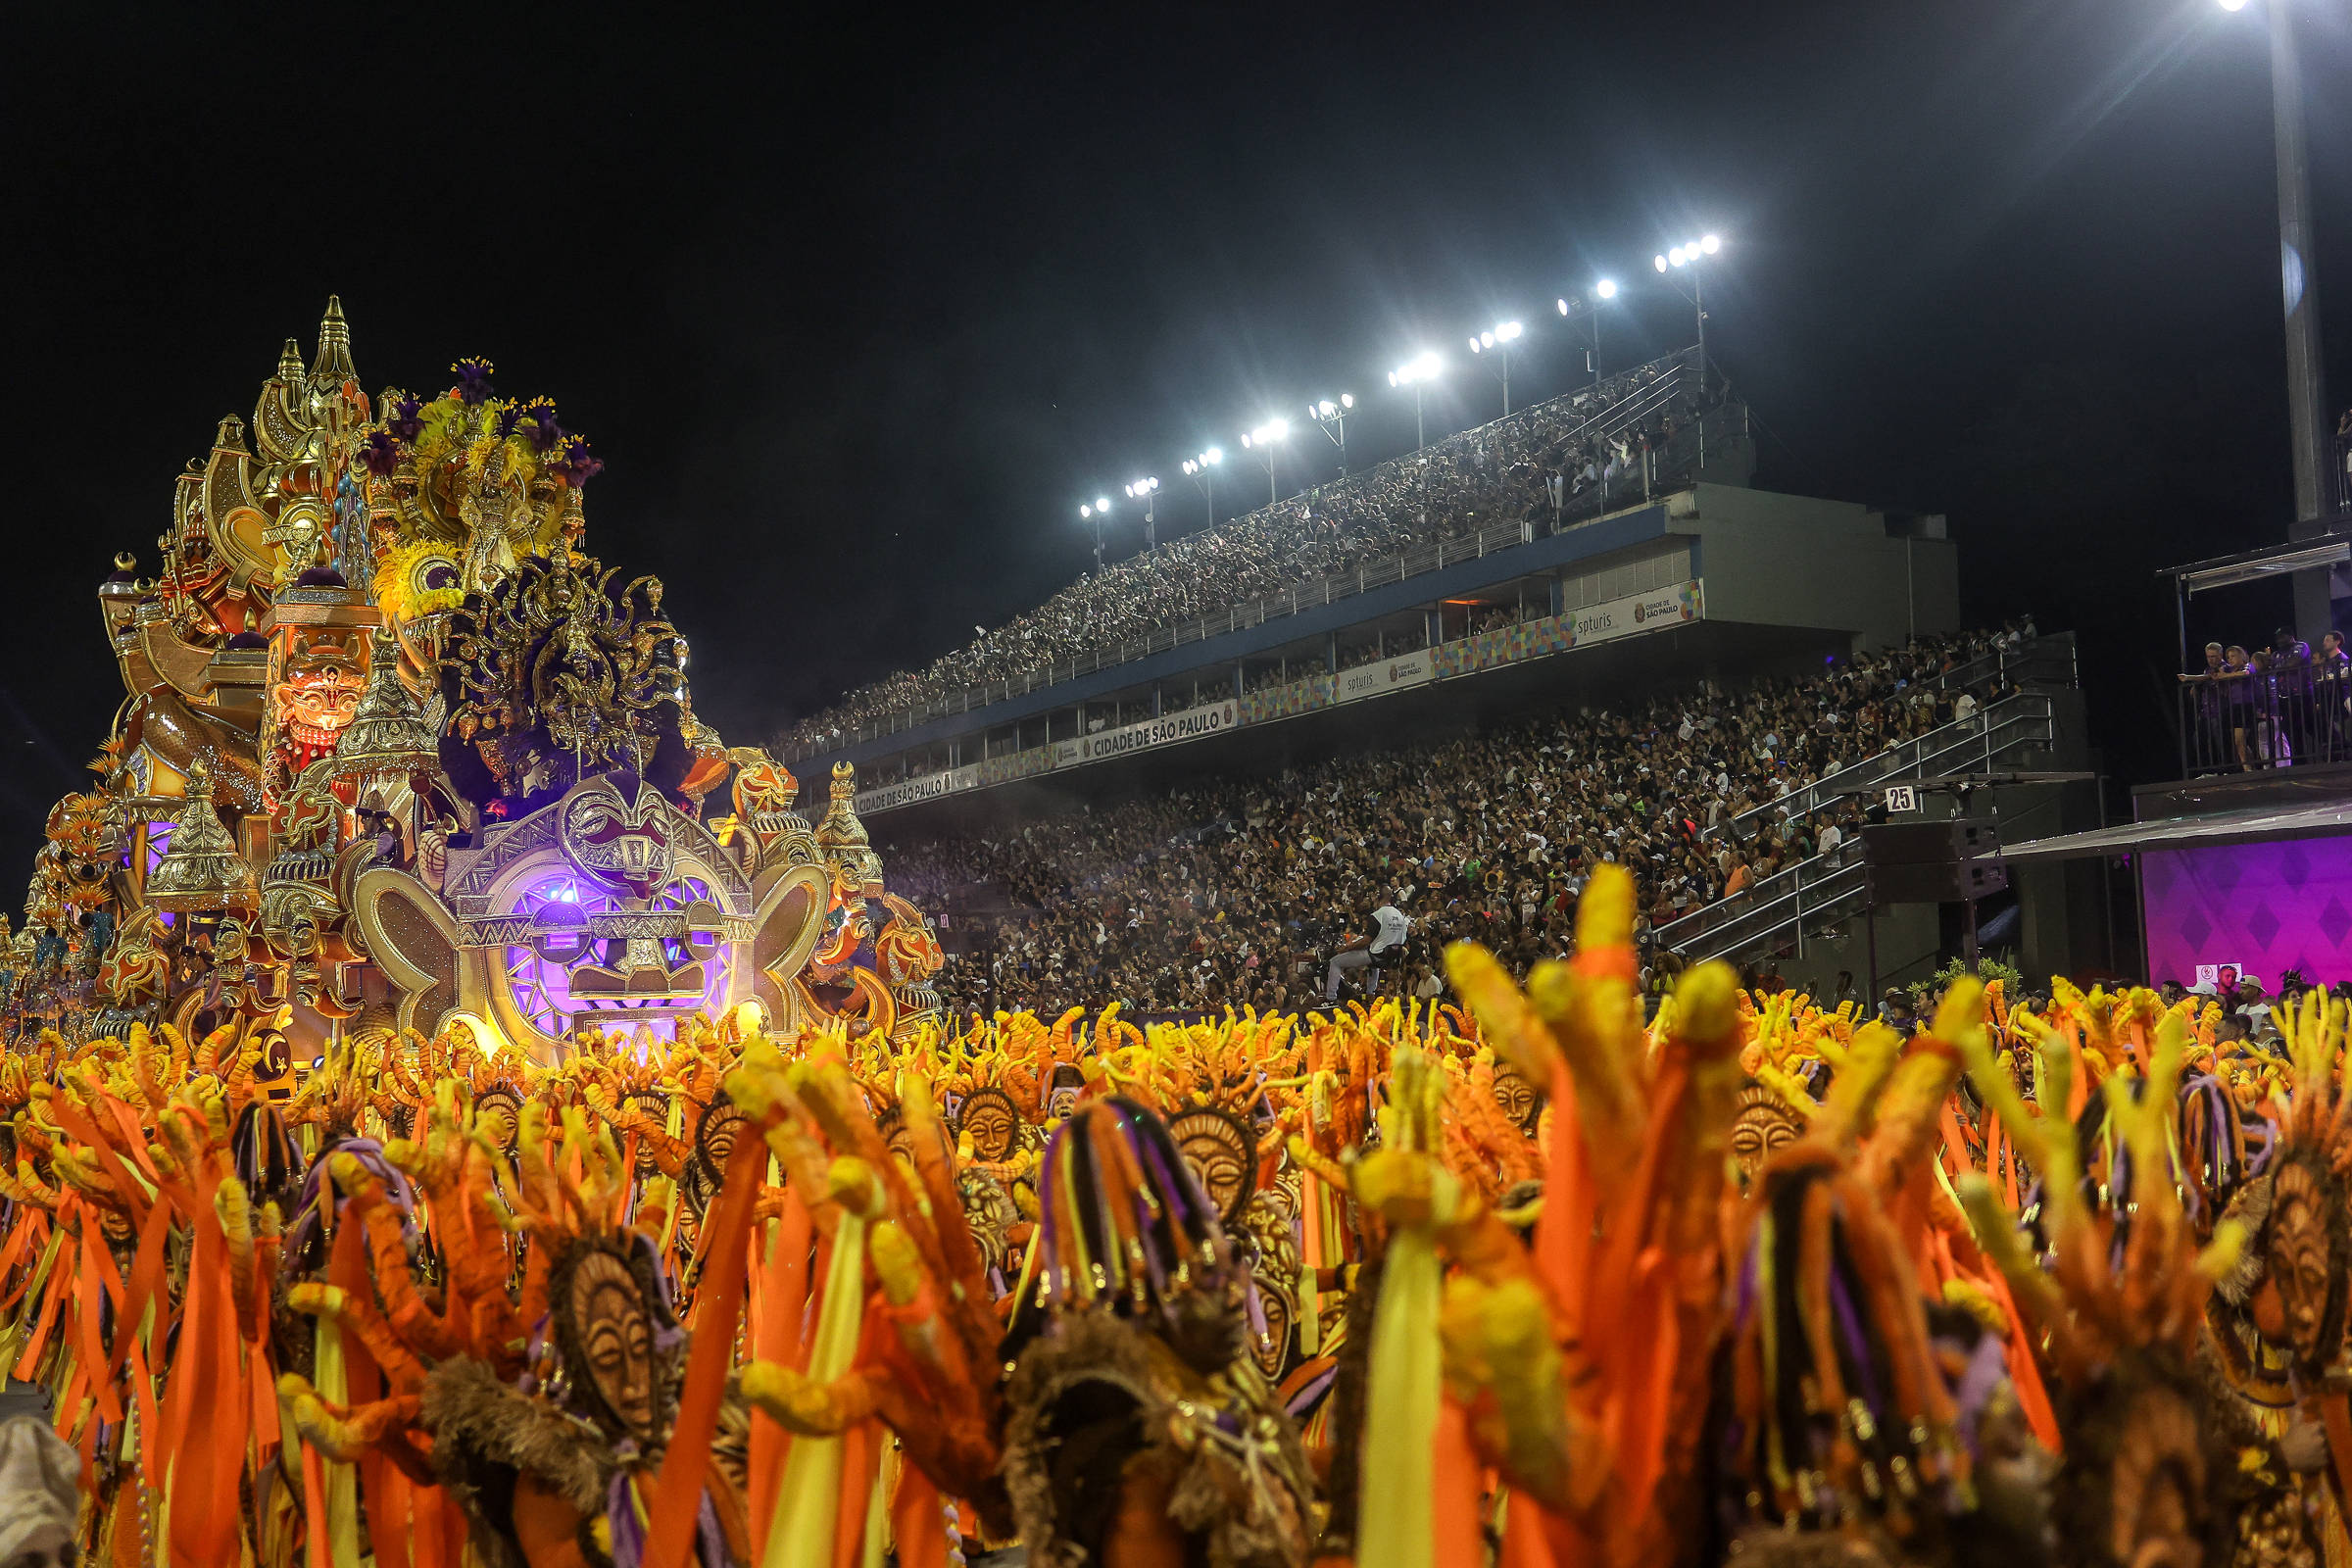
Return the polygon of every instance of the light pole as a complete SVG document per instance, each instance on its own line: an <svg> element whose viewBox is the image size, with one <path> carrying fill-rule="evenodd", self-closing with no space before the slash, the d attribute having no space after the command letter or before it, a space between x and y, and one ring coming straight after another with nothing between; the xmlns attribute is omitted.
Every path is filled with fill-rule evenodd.
<svg viewBox="0 0 2352 1568"><path fill-rule="evenodd" d="M1498 323L1491 330L1482 332L1469 339L1469 350L1475 356L1490 352L1497 358L1499 368L1497 372L1502 386L1503 416L1507 417L1510 412L1509 373L1509 345L1523 334L1523 324L1516 320Z"/></svg>
<svg viewBox="0 0 2352 1568"><path fill-rule="evenodd" d="M1107 497L1099 497L1093 504L1080 506L1081 518L1091 521L1094 532L1094 560L1098 574L1103 569L1103 536L1102 531L1110 507Z"/></svg>
<svg viewBox="0 0 2352 1568"><path fill-rule="evenodd" d="M1394 388L1412 387L1415 399L1416 422L1416 451L1426 445L1423 416L1423 394L1425 385L1443 370L1443 363L1436 351L1425 351L1389 373L1389 383Z"/></svg>
<svg viewBox="0 0 2352 1568"><path fill-rule="evenodd" d="M1277 445L1287 439L1290 428L1287 419L1276 417L1244 434L1241 441L1245 449L1255 451L1267 466L1269 474L1269 506L1279 499L1276 473L1278 459Z"/></svg>
<svg viewBox="0 0 2352 1568"><path fill-rule="evenodd" d="M1215 523L1213 488L1213 476L1216 467L1221 465L1224 455L1221 448L1211 446L1203 452L1184 462L1182 466L1184 473L1202 489L1208 508L1208 526L1213 527Z"/></svg>
<svg viewBox="0 0 2352 1568"><path fill-rule="evenodd" d="M2306 120L2291 0L2270 0L2269 34L2290 433L2297 524L2312 522L2328 511L2322 476L2328 467L2318 278L2311 213ZM2295 574L2296 623L2304 627L2328 623L2326 574L2314 571ZM2218 0L2225 11L2243 10L2248 0Z"/></svg>
<svg viewBox="0 0 2352 1568"><path fill-rule="evenodd" d="M1684 296L1693 304L1696 316L1699 365L1698 391L1703 401L1706 384L1708 363L1705 342L1705 327L1707 317L1703 301L1703 279L1706 269L1704 263L1722 249L1722 242L1716 234L1708 233L1700 240L1676 247L1654 258L1655 269L1673 282L1669 270L1689 269L1692 287Z"/></svg>
<svg viewBox="0 0 2352 1568"><path fill-rule="evenodd" d="M1592 339L1589 366L1596 391L1601 381L1599 305L1615 300L1619 292L1619 286L1614 279L1604 277L1593 283L1592 300L1562 298L1557 301L1558 314L1571 321L1582 319L1588 324Z"/></svg>
<svg viewBox="0 0 2352 1568"><path fill-rule="evenodd" d="M1346 420L1355 402L1351 394L1345 394L1336 403L1328 398L1307 406L1310 416L1322 430L1340 449L1340 474L1343 479L1348 474Z"/></svg>
<svg viewBox="0 0 2352 1568"><path fill-rule="evenodd" d="M1142 501L1146 507L1145 516L1147 551L1155 548L1155 501L1159 483L1157 478L1149 476L1124 486L1124 492L1129 498Z"/></svg>

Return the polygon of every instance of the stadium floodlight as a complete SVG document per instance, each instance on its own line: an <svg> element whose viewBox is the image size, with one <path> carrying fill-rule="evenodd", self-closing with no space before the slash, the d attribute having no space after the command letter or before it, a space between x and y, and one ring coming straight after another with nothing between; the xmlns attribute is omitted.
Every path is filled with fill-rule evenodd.
<svg viewBox="0 0 2352 1568"><path fill-rule="evenodd" d="M1615 300L1621 288L1614 279L1603 277L1595 281L1589 296L1559 300L1559 309L1562 316L1585 323L1592 334L1587 362L1596 389L1600 379L1600 329L1599 311L1601 304ZM1516 336L1518 323L1508 323ZM1666 264L1660 257L1661 268Z"/></svg>
<svg viewBox="0 0 2352 1568"><path fill-rule="evenodd" d="M1697 333L1696 352L1700 391L1704 392L1710 366L1706 351L1707 315L1703 297L1705 269L1701 263L1721 252L1724 244L1719 234L1707 231L1701 238L1673 247L1654 262L1662 274L1670 268L1678 270L1689 269L1691 286L1686 291L1678 281L1673 284L1693 305Z"/></svg>
<svg viewBox="0 0 2352 1568"><path fill-rule="evenodd" d="M1145 502L1145 524L1147 551L1155 547L1155 498L1160 481L1154 476L1148 476L1123 486L1127 497Z"/></svg>
<svg viewBox="0 0 2352 1568"><path fill-rule="evenodd" d="M1491 351L1500 358L1497 372L1501 382L1503 395L1503 416L1507 417L1510 412L1509 377L1509 344L1523 335L1523 322L1511 320L1498 323L1491 329L1482 331L1469 339L1469 350L1475 357ZM1566 315L1566 301L1561 301L1561 312Z"/></svg>
<svg viewBox="0 0 2352 1568"><path fill-rule="evenodd" d="M1208 504L1208 523L1213 527L1215 520L1213 490L1214 468L1223 462L1224 455L1221 448L1212 446L1185 462L1184 470L1203 492Z"/></svg>
<svg viewBox="0 0 2352 1568"><path fill-rule="evenodd" d="M1412 387L1415 398L1416 421L1416 451L1426 445L1423 401L1425 384L1440 374L1444 368L1442 358L1433 350L1420 353L1388 374L1391 387Z"/></svg>
<svg viewBox="0 0 2352 1568"><path fill-rule="evenodd" d="M2244 9L2248 0L2217 0L2221 7L2225 12L2235 13Z"/></svg>
<svg viewBox="0 0 2352 1568"><path fill-rule="evenodd" d="M1100 497L1091 505L1082 505L1079 510L1082 518L1091 522L1094 533L1094 555L1098 574L1103 567L1103 527L1110 512L1110 504L1107 497Z"/></svg>
<svg viewBox="0 0 2352 1568"><path fill-rule="evenodd" d="M1344 393L1337 401L1327 398L1309 404L1309 413L1316 424L1339 448L1341 477L1348 473L1346 420L1355 402L1352 394Z"/></svg>
<svg viewBox="0 0 2352 1568"><path fill-rule="evenodd" d="M1279 456L1277 447L1287 439L1291 428L1286 418L1274 417L1246 432L1242 438L1244 449L1254 451L1267 467L1269 475L1269 506L1279 500L1277 472Z"/></svg>

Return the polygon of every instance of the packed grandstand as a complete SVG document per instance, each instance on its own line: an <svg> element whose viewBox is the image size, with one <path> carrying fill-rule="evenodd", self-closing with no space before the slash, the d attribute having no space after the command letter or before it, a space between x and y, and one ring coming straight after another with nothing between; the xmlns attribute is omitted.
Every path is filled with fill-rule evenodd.
<svg viewBox="0 0 2352 1568"><path fill-rule="evenodd" d="M2000 662L1983 657L2023 637L2014 625L1853 656L1803 679L1765 679L1736 690L1710 682L1620 707L1549 714L1444 742L1348 753L1267 779L1195 783L1005 830L893 836L878 822L893 880L966 935L936 986L958 1011L1022 1006L1048 1013L1113 1001L1139 1011L1297 1010L1326 1003L1329 956L1386 905L1407 915L1411 935L1373 974L1345 977L1349 997L1368 985L1406 996L1444 996L1442 950L1453 940L1477 939L1520 972L1566 948L1576 896L1597 863L1625 864L1640 886L1644 961L1652 929L1851 839L1864 806L1852 800L1799 809L1792 800L1822 778L1997 701L2009 688Z"/></svg>
<svg viewBox="0 0 2352 1568"><path fill-rule="evenodd" d="M1696 413L1723 403L1727 390L1715 380L1696 392L1686 356L1670 356L1528 409L1103 567L917 671L906 671L858 691L788 728L777 749L789 759L837 743L883 716L939 706L1009 677L1111 650L1172 623L1223 614L1230 607L1341 572L1419 543L1460 537L1502 522L1546 530L1640 496L1662 477L1659 453L1687 461L1697 453L1687 437Z"/></svg>

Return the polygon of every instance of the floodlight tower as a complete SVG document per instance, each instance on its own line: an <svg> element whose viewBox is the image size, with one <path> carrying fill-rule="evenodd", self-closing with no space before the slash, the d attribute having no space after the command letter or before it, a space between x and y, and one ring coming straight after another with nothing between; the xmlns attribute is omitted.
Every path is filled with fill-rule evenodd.
<svg viewBox="0 0 2352 1568"><path fill-rule="evenodd" d="M1352 394L1343 393L1339 400L1324 399L1308 405L1309 416L1322 430L1339 447L1341 478L1348 474L1346 421L1355 403Z"/></svg>
<svg viewBox="0 0 2352 1568"><path fill-rule="evenodd" d="M1722 248L1722 242L1717 234L1708 233L1699 240L1674 247L1653 259L1653 266L1693 305L1696 317L1699 366L1699 392L1703 398L1706 385L1708 363L1705 342L1706 312L1703 301L1703 280L1710 261ZM1687 270L1692 286L1686 291L1674 280L1672 271Z"/></svg>
<svg viewBox="0 0 2352 1568"><path fill-rule="evenodd" d="M1094 533L1094 559L1097 573L1103 569L1103 527L1109 514L1110 504L1106 496L1099 498L1090 505L1083 505L1079 508L1081 518L1091 522Z"/></svg>
<svg viewBox="0 0 2352 1568"><path fill-rule="evenodd" d="M1277 473L1279 444L1287 440L1290 430L1289 421L1276 416L1242 435L1244 449L1252 450L1265 463L1269 473L1269 506L1279 499Z"/></svg>
<svg viewBox="0 0 2352 1568"><path fill-rule="evenodd" d="M1124 493L1131 499L1142 501L1145 506L1145 526L1147 550L1155 549L1155 504L1159 481L1155 476L1147 476L1124 486Z"/></svg>
<svg viewBox="0 0 2352 1568"><path fill-rule="evenodd" d="M1556 302L1559 315L1573 323L1580 320L1586 323L1591 333L1590 370L1596 390L1601 380L1600 356L1600 307L1616 299L1620 291L1615 279L1604 277L1594 281L1590 298L1561 298Z"/></svg>
<svg viewBox="0 0 2352 1568"><path fill-rule="evenodd" d="M1426 446L1423 400L1425 386L1442 372L1444 366L1442 359L1435 351L1424 351L1388 374L1389 384L1395 388L1410 387L1414 393L1416 416L1416 451Z"/></svg>
<svg viewBox="0 0 2352 1568"><path fill-rule="evenodd" d="M1215 521L1213 488L1214 470L1221 465L1224 455L1221 448L1212 446L1195 457L1185 460L1182 466L1183 472L1201 488L1207 503L1209 526L1213 527Z"/></svg>
<svg viewBox="0 0 2352 1568"><path fill-rule="evenodd" d="M1523 335L1523 325L1518 319L1498 323L1493 328L1469 338L1469 350L1474 357L1489 353L1494 357L1502 389L1502 414L1506 418L1510 412L1509 368L1510 345Z"/></svg>

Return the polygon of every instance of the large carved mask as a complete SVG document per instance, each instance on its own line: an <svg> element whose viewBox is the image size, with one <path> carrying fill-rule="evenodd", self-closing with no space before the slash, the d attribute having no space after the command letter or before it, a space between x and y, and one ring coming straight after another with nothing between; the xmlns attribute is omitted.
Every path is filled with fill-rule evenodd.
<svg viewBox="0 0 2352 1568"><path fill-rule="evenodd" d="M644 899L668 880L675 861L667 820L670 808L659 791L639 781L633 798L626 797L610 776L595 780L573 793L564 805L560 824L561 848L573 864L601 881L622 888Z"/></svg>
<svg viewBox="0 0 2352 1568"><path fill-rule="evenodd" d="M364 670L347 642L335 635L299 641L289 653L270 691L277 723L296 755L289 760L296 771L318 758L331 753L344 730L350 725L367 683Z"/></svg>

